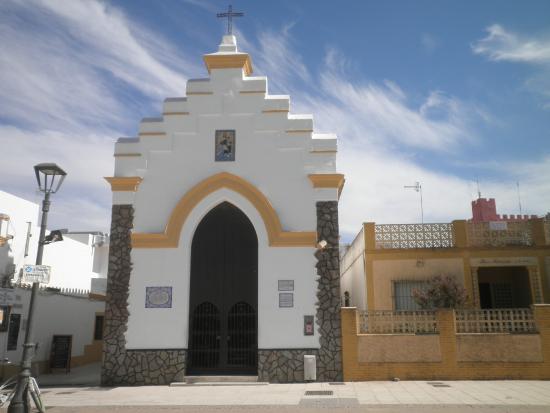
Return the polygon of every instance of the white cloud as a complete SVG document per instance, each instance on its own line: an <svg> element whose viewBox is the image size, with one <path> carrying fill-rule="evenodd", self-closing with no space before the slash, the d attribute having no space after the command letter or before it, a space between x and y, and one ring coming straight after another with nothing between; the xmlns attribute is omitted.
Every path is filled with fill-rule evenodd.
<svg viewBox="0 0 550 413"><path fill-rule="evenodd" d="M69 173L63 187L56 197L56 207L52 208L51 225L63 227L108 230L110 217L110 191L102 176L112 175L114 140L122 134L135 132L142 112L152 115L151 110L160 110L160 102L164 97L184 95L186 78L200 69L190 61L200 63L200 57L193 54L193 59L185 59L170 42L124 15L119 9L100 1L74 1L42 0L24 1L8 0L0 3L0 99L4 124L0 128L0 140L3 161L0 165L0 173L4 178L1 188L36 201L32 165L41 162L57 162Z"/></svg>
<svg viewBox="0 0 550 413"><path fill-rule="evenodd" d="M490 60L498 62L508 62L528 64L534 67L537 72L525 80L524 86L528 91L540 96L545 101L541 103L541 107L546 110L550 110L550 35L542 35L538 37L530 37L512 32L497 24L487 27L488 35L484 38L473 43L472 48L474 53L486 56Z"/></svg>
<svg viewBox="0 0 550 413"><path fill-rule="evenodd" d="M340 224L344 241L351 241L365 220L381 223L420 223L420 203L418 193L402 188L420 180L423 188L425 222L449 222L455 219L467 219L471 217L471 202L477 195L473 177L457 175L423 165L413 150L425 156L435 156L452 161L470 159L469 152L475 149L477 141L483 137L477 135L475 124L491 121L491 116L474 104L464 102L439 90L429 91L423 102L413 106L406 91L393 81L387 80L381 83L363 80L347 73L355 65L335 48L329 48L319 78L310 75L297 82L294 74L287 72L276 81L292 95L292 113L313 113L315 117L315 130L322 132L336 132L339 138L338 169L346 175L346 183L340 203ZM483 193L496 198L501 213L517 213L517 195L515 191L515 179L521 179L525 213L544 214L543 206L550 204L550 191L546 182L550 182L550 169L547 160L539 163L521 163L499 162L502 179L483 180ZM250 53L255 61L269 60L270 50L239 40L242 49ZM276 38L285 38L285 49L292 62L302 62L302 58L292 47L292 40L287 32ZM490 168L490 162L477 168ZM272 72L266 72L271 82Z"/></svg>
<svg viewBox="0 0 550 413"><path fill-rule="evenodd" d="M258 33L257 39L257 43L249 40L240 31L236 30L236 34L238 38L239 48L251 55L253 65L254 73L258 75L265 75L269 77L270 93L289 93L293 87L299 87L300 83L309 83L312 79L308 69L301 56L294 49L294 39L291 35L293 24L288 24L278 32L270 30L266 30Z"/></svg>
<svg viewBox="0 0 550 413"><path fill-rule="evenodd" d="M135 130L140 114L131 104L133 94L145 95L145 104L173 95L183 95L186 78L199 69L185 60L171 43L144 28L108 4L96 1L76 2L40 1L29 2L5 2L0 4L0 99L4 116L12 123L0 127L0 138L4 159L0 172L6 179L2 189L36 199L32 165L45 161L58 162L69 174L52 210L52 225L71 228L108 230L110 215L110 190L101 177L112 174L113 140L125 129ZM363 221L392 222L419 222L418 194L403 189L403 185L422 182L425 202L425 220L442 222L470 216L469 203L475 192L468 179L428 168L418 161L413 150L449 159L463 156L476 137L474 125L480 114L476 108L440 90L427 91L423 102L412 104L409 94L393 81L377 82L358 79L347 74L353 63L334 48L328 49L320 75L314 74L297 51L291 32L292 25L288 25L279 33L269 29L259 33L255 43L240 36L239 48L251 54L256 73L268 75L273 89L292 93L293 113L314 113L316 131L337 132L340 138L339 169L346 174L347 183L342 198L340 219L343 233L349 238L358 231ZM510 165L520 177L526 206L534 205L532 213L542 214L541 206L550 204L550 160L535 165L519 164ZM515 192L509 192L507 182L484 182L483 187L505 208L512 208ZM20 30L20 14L33 21L32 29ZM201 51L196 51L188 61L200 62Z"/></svg>
<svg viewBox="0 0 550 413"><path fill-rule="evenodd" d="M439 46L439 41L436 37L431 34L427 33L423 33L421 37L421 44L425 51L430 54L434 52Z"/></svg>
<svg viewBox="0 0 550 413"><path fill-rule="evenodd" d="M140 25L133 24L117 9L97 1L74 2L37 0L24 2L7 1L0 6L0 35L3 40L0 44L0 97L4 103L4 116L17 121L42 126L62 123L76 126L83 123L98 125L128 124L124 121L137 106L128 107L132 99L127 95L125 101L120 98L120 91L142 94L151 99L160 100L168 96L184 94L187 73L198 72L198 66L186 62L168 42ZM23 23L27 29L20 30Z"/></svg>
<svg viewBox="0 0 550 413"><path fill-rule="evenodd" d="M309 103L318 115L315 120L324 129L331 126L324 123L337 119L341 135L347 139L387 146L402 144L412 147L441 151L450 151L460 142L469 141L473 133L468 126L473 113L455 98L449 97L440 92L432 92L420 107L414 108L408 103L406 94L395 83L387 81L382 85L373 82L359 84L328 69L321 76L321 85L325 96L311 98Z"/></svg>
<svg viewBox="0 0 550 413"><path fill-rule="evenodd" d="M517 34L507 30L498 24L494 24L487 28L488 35L484 38L472 44L472 49L474 53L488 56L490 60L499 61L504 61L521 62L537 64L550 64L550 37L542 38L531 38Z"/></svg>

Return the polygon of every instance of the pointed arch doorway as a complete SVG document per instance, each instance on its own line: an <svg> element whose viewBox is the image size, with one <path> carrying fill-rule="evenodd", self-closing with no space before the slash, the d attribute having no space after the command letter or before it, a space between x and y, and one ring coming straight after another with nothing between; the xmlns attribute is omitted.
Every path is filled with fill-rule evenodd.
<svg viewBox="0 0 550 413"><path fill-rule="evenodd" d="M189 341L187 374L257 374L257 319L258 297L258 244L256 231L248 218L240 209L225 201L211 210L198 225L193 238L191 250L191 271L189 325Z"/></svg>

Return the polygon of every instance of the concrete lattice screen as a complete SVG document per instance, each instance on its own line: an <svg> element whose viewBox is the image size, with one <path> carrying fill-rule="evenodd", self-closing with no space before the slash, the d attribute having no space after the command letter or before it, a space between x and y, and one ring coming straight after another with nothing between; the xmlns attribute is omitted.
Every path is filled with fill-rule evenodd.
<svg viewBox="0 0 550 413"><path fill-rule="evenodd" d="M353 308L342 308L342 329L344 381L381 380L396 378L412 380L509 379L550 379L550 304L534 304L531 309L469 310L439 310L435 312L436 332L426 333L426 320L433 316L428 314L391 315L371 313L372 330L365 319L369 317ZM385 333L375 334L368 332L376 329L376 318L384 317Z"/></svg>

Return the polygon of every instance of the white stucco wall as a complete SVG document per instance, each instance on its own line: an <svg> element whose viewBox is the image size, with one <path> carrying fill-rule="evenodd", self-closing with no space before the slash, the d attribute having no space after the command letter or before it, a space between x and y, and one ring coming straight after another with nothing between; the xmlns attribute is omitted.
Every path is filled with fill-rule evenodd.
<svg viewBox="0 0 550 413"><path fill-rule="evenodd" d="M241 196L227 189L221 189L203 199L190 215L181 233L179 247L171 249L132 249L133 270L130 285L129 309L130 313L127 336L127 348L186 348L188 337L190 270L190 248L194 232L203 217L215 206L225 201L232 203L244 212L252 222L258 237L258 344L260 348L305 348L318 347L318 336L303 336L303 315L315 315L315 304L316 282L314 248L301 247L281 248L270 248L263 220L252 204ZM145 309L145 286L173 286L172 309ZM292 279L295 283L295 304L293 308L278 308L278 296L277 283L278 279ZM148 325L147 331L143 329L143 325Z"/></svg>
<svg viewBox="0 0 550 413"><path fill-rule="evenodd" d="M366 288L365 265L364 254L365 250L364 239L364 233L363 228L356 237L343 256L341 260L341 285L342 305L344 305L344 294L346 291L350 293L350 306L356 307L361 310L366 310L366 301L367 293Z"/></svg>
<svg viewBox="0 0 550 413"><path fill-rule="evenodd" d="M48 286L60 288L90 290L92 278L106 278L108 257L108 237L103 237L104 243L100 246L96 246L99 237L90 233L71 233L63 235L63 241L53 243L45 245L42 263L52 267L50 282ZM40 208L39 204L26 200L0 190L0 213L6 214L10 216L8 231L14 237L7 244L0 248L0 275L4 274L7 264L16 264L15 279L17 279L19 271L24 264L35 264L40 230ZM25 257L25 246L27 238L28 226L27 222L31 222L31 235L29 242L28 255Z"/></svg>
<svg viewBox="0 0 550 413"><path fill-rule="evenodd" d="M88 234L82 235L77 236L64 235L63 241L53 243L46 245L44 249L43 264L52 266L52 271L49 286L58 287L90 290L91 278L95 275L92 271L93 263L93 249L91 246L93 236Z"/></svg>
<svg viewBox="0 0 550 413"><path fill-rule="evenodd" d="M39 232L38 222L39 216L39 205L6 192L0 190L0 213L5 214L9 216L9 222L3 221L2 235L6 235L6 225L7 227L7 234L12 235L13 239L0 248L0 275L4 275L6 270L6 266L10 264L16 264L16 275L20 268L25 264L31 264L35 262L37 244ZM27 222L31 222L31 235L27 256L25 256L25 246L27 238L28 226Z"/></svg>
<svg viewBox="0 0 550 413"><path fill-rule="evenodd" d="M120 140L115 147L115 154L140 154L140 156L116 156L115 177L139 176L143 178L137 192L113 192L113 204L133 204L135 208L134 231L140 233L164 232L169 217L179 200L192 188L205 179L220 172L229 172L253 184L270 202L277 214L284 231L316 231L316 200L338 200L337 188L314 189L307 174L320 173L335 173L336 139L335 135L316 135L312 133L313 121L310 115L295 115L273 110L289 109L289 96L268 96L267 79L263 77L245 77L242 69L212 69L210 78L188 81L186 98L166 99L163 112L189 113L142 121L140 139ZM208 211L223 201L231 202L246 214L256 229L259 244L258 341L259 348L310 348L319 346L318 336L303 336L303 316L316 314L316 281L314 247L269 247L264 223L255 207L244 197L229 189L220 189L203 199L190 214L181 232L178 248L157 249L135 248L131 251L133 265L130 286L128 330L126 334L127 348L187 348L188 305L190 277L190 248L194 230ZM215 144L215 130L236 130L236 158L234 162L216 162L214 154ZM171 309L145 309L145 290L146 286L173 286L173 302ZM278 308L277 279L291 279L295 281L294 308ZM142 135L150 132L161 132L166 135Z"/></svg>
<svg viewBox="0 0 550 413"><path fill-rule="evenodd" d="M92 345L96 313L104 313L104 302L80 297L73 297L61 294L41 291L37 296L34 326L34 342L39 343L38 353L32 361L40 361L49 360L53 335L72 335L72 357L83 355L85 345ZM28 313L31 290L27 289L15 288L15 295L20 299L14 302L18 308L12 308L12 313L21 314L21 322L16 350L7 351L7 342L8 332L0 332L0 353L3 359L7 357L12 363L19 363L22 355L22 346L24 339Z"/></svg>

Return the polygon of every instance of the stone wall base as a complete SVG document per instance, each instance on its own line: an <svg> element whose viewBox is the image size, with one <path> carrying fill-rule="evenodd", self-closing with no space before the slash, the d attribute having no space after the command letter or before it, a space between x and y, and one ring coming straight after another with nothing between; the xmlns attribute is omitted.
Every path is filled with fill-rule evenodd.
<svg viewBox="0 0 550 413"><path fill-rule="evenodd" d="M166 385L174 382L183 381L185 373L187 352L185 349L177 350L127 350L122 352L104 362L101 380L103 386L138 385Z"/></svg>
<svg viewBox="0 0 550 413"><path fill-rule="evenodd" d="M304 382L304 355L315 355L317 359L317 380L322 382L325 375L323 369L319 362L319 349L258 349L258 380L264 382L277 383Z"/></svg>
<svg viewBox="0 0 550 413"><path fill-rule="evenodd" d="M183 381L185 377L187 352L184 348L180 350L127 350L108 361L105 361L102 372L102 386L164 385ZM259 349L258 354L258 380L263 382L278 383L304 382L304 355L315 355L317 359L317 381L334 381L334 372L320 361L320 349Z"/></svg>

